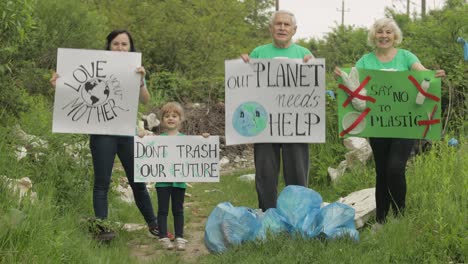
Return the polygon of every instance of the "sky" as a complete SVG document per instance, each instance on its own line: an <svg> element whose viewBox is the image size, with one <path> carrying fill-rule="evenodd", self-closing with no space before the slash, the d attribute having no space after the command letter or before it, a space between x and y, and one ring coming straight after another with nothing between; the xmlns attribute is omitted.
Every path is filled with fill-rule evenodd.
<svg viewBox="0 0 468 264"><path fill-rule="evenodd" d="M311 37L317 38L321 38L328 32L337 25L341 24L341 14L342 4L342 0L279 0L279 8L291 11L295 14L297 21L298 28L294 39L303 38L307 39ZM406 13L406 0L344 0L344 25L353 25L368 28L377 19L384 17L385 7L391 7L401 12ZM426 0L426 11L434 9L441 9L446 0ZM410 12L416 11L420 14L421 6L421 1L417 0L410 0Z"/></svg>

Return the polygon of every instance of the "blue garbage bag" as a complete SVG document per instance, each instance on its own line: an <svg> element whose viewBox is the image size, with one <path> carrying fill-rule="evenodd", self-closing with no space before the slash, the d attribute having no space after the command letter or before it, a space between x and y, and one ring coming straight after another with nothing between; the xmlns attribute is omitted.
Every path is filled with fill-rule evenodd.
<svg viewBox="0 0 468 264"><path fill-rule="evenodd" d="M307 213L302 223L301 232L302 237L307 238L314 238L318 236L320 234L321 230L321 226L319 226L322 222L317 221L317 216L320 212L320 209L314 209L314 210Z"/></svg>
<svg viewBox="0 0 468 264"><path fill-rule="evenodd" d="M303 223L307 216L316 214L320 210L320 206L323 200L320 194L311 189L301 186L293 185L289 185L283 189L278 198L277 203L277 208L281 215L286 218L288 222L292 227L292 232L302 232Z"/></svg>
<svg viewBox="0 0 468 264"><path fill-rule="evenodd" d="M221 203L216 206L210 214L206 222L204 239L205 245L210 252L219 253L227 249L227 241L224 240L224 238L221 227L221 223L228 208L233 206L230 203L226 202L225 203Z"/></svg>
<svg viewBox="0 0 468 264"><path fill-rule="evenodd" d="M338 238L349 237L357 241L359 240L359 234L355 227L354 219L355 213L355 209L347 205L340 203L336 202L328 205L320 209L319 213L316 215L315 219L308 228L307 233L309 237L314 237L319 235L323 235L326 239L334 239Z"/></svg>
<svg viewBox="0 0 468 264"><path fill-rule="evenodd" d="M261 225L260 221L255 213L253 209L245 207L232 207L225 216L221 224L224 237L229 244L235 245L239 245L243 242L247 241L251 241L255 239Z"/></svg>
<svg viewBox="0 0 468 264"><path fill-rule="evenodd" d="M234 207L230 202L225 202L217 205L214 210L210 214L206 222L204 240L207 248L210 252L219 253L224 251L231 245L238 245L245 241L255 239L260 226L260 221L252 209L245 207Z"/></svg>
<svg viewBox="0 0 468 264"><path fill-rule="evenodd" d="M282 232L289 232L292 228L287 219L283 216L280 213L276 208L270 208L262 215L260 219L261 221L261 225L257 234L257 238L265 241L268 233L273 234L278 234Z"/></svg>

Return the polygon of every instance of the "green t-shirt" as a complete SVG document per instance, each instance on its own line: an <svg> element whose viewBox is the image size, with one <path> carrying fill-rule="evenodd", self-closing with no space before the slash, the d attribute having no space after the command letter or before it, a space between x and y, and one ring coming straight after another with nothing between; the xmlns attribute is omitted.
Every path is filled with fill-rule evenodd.
<svg viewBox="0 0 468 264"><path fill-rule="evenodd" d="M184 190L187 186L186 183L182 182L172 182L174 183L166 182L160 182L155 184L156 189L158 187L171 187L184 188ZM168 136L168 134L166 133L161 133L160 136ZM178 136L183 136L184 134L179 132L177 135Z"/></svg>
<svg viewBox="0 0 468 264"><path fill-rule="evenodd" d="M268 44L256 47L250 54L249 57L259 59L269 59L281 57L285 58L302 59L305 55L312 54L309 50L303 47L293 43L292 45L286 48L279 48L274 46L273 43Z"/></svg>
<svg viewBox="0 0 468 264"><path fill-rule="evenodd" d="M380 62L376 56L374 52L369 53L363 56L358 60L356 64L356 68L360 68L370 70L381 70L400 71L404 71L411 70L412 65L415 63L420 62L416 55L407 50L401 49L397 49L397 53L391 61L387 62Z"/></svg>

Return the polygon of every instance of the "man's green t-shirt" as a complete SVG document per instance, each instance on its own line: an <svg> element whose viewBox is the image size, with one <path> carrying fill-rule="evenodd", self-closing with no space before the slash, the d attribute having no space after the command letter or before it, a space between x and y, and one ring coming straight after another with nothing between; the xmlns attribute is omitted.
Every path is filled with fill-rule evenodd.
<svg viewBox="0 0 468 264"><path fill-rule="evenodd" d="M407 50L402 49L398 49L396 55L391 61L387 62L380 62L376 56L374 52L369 53L363 56L358 60L356 64L356 68L360 68L370 70L381 70L400 71L404 71L411 70L412 65L415 63L420 62L416 55Z"/></svg>
<svg viewBox="0 0 468 264"><path fill-rule="evenodd" d="M184 190L187 186L185 182L159 182L161 183L156 183L155 186L156 188L161 187L171 187L184 188ZM160 136L168 136L168 134L166 133L161 133ZM179 132L177 135L178 136L183 136L184 134Z"/></svg>
<svg viewBox="0 0 468 264"><path fill-rule="evenodd" d="M250 58L259 59L287 58L300 59L304 58L305 55L312 54L309 50L303 47L293 43L289 47L285 48L279 48L274 46L273 43L268 44L256 47L249 55Z"/></svg>

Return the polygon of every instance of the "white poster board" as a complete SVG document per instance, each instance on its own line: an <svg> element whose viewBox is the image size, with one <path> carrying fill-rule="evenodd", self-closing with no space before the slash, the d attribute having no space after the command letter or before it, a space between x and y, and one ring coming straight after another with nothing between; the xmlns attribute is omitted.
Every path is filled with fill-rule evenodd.
<svg viewBox="0 0 468 264"><path fill-rule="evenodd" d="M207 138L200 136L146 136L142 138L138 137L134 137L134 178L135 182L219 182L220 169L219 164L219 136L211 136Z"/></svg>
<svg viewBox="0 0 468 264"><path fill-rule="evenodd" d="M226 145L253 143L300 143L325 142L325 59L314 59L304 63L298 59L251 59L248 64L239 59L225 61L225 111Z"/></svg>
<svg viewBox="0 0 468 264"><path fill-rule="evenodd" d="M131 52L121 52L97 50L69 49L59 48L57 55L57 73L59 77L56 82L52 132L62 133L102 134L113 135L123 135L134 136L135 132L139 92L141 75L135 72L141 64L141 53Z"/></svg>

